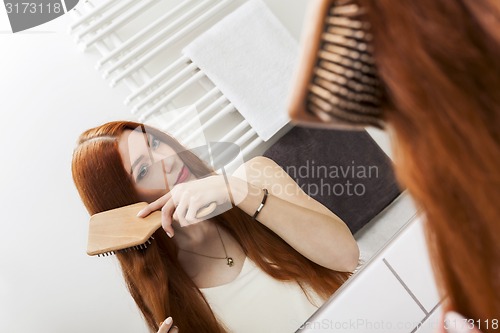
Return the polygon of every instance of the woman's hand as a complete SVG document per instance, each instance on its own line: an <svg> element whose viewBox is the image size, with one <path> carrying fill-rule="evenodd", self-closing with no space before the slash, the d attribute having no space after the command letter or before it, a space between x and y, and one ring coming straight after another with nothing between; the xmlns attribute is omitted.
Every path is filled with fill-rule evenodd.
<svg viewBox="0 0 500 333"><path fill-rule="evenodd" d="M198 211L214 202L220 207L225 204L230 204L230 197L223 175L216 175L176 185L169 192L147 206L136 215L140 217L145 217L154 211L161 209L162 214L162 226L169 237L173 237L174 231L171 225L173 219L179 221L180 225L184 226L206 220L206 217L200 218L196 217Z"/></svg>
<svg viewBox="0 0 500 333"><path fill-rule="evenodd" d="M168 317L164 322L160 324L159 331L158 329L157 333L179 333L179 331L178 327L173 325L173 322L172 317Z"/></svg>

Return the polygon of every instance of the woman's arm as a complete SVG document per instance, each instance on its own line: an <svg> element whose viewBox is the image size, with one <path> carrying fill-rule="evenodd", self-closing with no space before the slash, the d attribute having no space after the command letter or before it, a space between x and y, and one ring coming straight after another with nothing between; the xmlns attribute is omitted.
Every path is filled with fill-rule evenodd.
<svg viewBox="0 0 500 333"><path fill-rule="evenodd" d="M321 204L307 195L285 171L273 161L264 157L256 157L242 165L229 179L231 190L238 207L251 216L255 213L260 204L264 194L263 187L270 191L265 205L256 219L273 231L304 256L322 266L339 271L353 271L358 264L359 254L358 246L346 224L332 212Z"/></svg>
<svg viewBox="0 0 500 333"><path fill-rule="evenodd" d="M349 229L335 214L303 192L297 184L275 163L271 160L263 157L257 157L247 162L232 175L228 177L231 195L227 191L226 182L222 175L212 176L175 185L169 192L151 203L137 214L141 217L145 217L153 211L162 209L162 227L171 238L175 235L172 226L173 219L178 220L181 226L185 226L203 221L207 218L196 218L197 211L213 202L222 205L230 200L246 213L253 216L263 197L263 187L270 191L266 204L258 216L257 220L269 228L304 256L322 266L339 271L352 271L356 268L359 257L359 251L356 243Z"/></svg>

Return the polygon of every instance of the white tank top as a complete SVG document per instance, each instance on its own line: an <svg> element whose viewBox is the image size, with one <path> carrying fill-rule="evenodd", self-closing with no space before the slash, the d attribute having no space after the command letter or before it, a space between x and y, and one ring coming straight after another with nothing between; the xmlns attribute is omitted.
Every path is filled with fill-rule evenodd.
<svg viewBox="0 0 500 333"><path fill-rule="evenodd" d="M247 257L244 262L241 272L236 279L224 285L208 288L200 288L215 315L231 332L240 333L293 333L325 302L314 292L309 293L315 305L311 303L297 283L279 281L273 278L259 268Z"/></svg>

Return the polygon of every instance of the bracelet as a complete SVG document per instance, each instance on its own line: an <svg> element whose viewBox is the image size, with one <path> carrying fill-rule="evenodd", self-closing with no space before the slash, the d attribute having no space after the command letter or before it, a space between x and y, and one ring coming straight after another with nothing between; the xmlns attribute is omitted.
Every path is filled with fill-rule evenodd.
<svg viewBox="0 0 500 333"><path fill-rule="evenodd" d="M268 195L268 191L265 187L263 190L264 191L264 195L262 199L261 203L257 209L252 217L255 221L257 216L260 213L264 206L266 202Z"/></svg>

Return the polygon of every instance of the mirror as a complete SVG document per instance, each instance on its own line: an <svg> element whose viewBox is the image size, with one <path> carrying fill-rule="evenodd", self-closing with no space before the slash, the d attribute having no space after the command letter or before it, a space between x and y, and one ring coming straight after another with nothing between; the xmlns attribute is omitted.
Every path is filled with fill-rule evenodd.
<svg viewBox="0 0 500 333"><path fill-rule="evenodd" d="M264 156L272 159L281 166L274 169L283 171L297 182L297 187L310 197L322 202L345 222L357 240L362 254L360 268L410 219L414 211L410 199L397 188L389 159L367 132L328 131L317 129L292 128L264 152ZM233 143L223 142L213 142L190 149L176 143L169 137L164 137L162 133L148 127L137 127L131 131L126 140L126 169L130 169L135 180L141 173L141 167L147 166L145 175L135 183L142 190L167 190L178 183L167 180L164 176L172 170L178 170L183 162L192 169L186 161L194 154L220 173L228 184L225 168L236 162L236 174L244 162L240 147ZM230 318L240 309L231 307L232 313L222 309L225 305L218 303L221 294L227 293L224 289L233 287L241 275L248 273L248 266L236 265L237 270L228 276L222 275L211 281L199 277L204 274L202 270L192 270L195 262L189 255L181 256L185 261L186 272L194 281L211 305L216 305L218 317ZM288 188L288 184L280 183L276 184L268 183L272 191L272 195L280 196L283 192L291 197L299 195ZM176 243L180 251L199 256L207 257L199 251L186 250L186 242ZM231 263L247 263L249 259L244 255L235 260L231 254ZM257 173L268 175L270 180L274 175L264 166ZM228 259L227 252L218 258L210 254L209 259ZM226 237L226 243L222 242L225 251L230 235L219 236L220 240ZM210 173L196 175L192 180L201 179L210 175ZM238 327L238 323L225 322L232 327ZM230 207L218 211L219 215L232 208ZM279 327L283 327L283 322L275 321ZM251 183L252 176L244 174ZM269 286L269 281L262 281L263 285ZM257 163L249 169L259 168ZM177 227L176 232L182 234L181 229ZM295 321L293 328L301 323ZM321 305L324 300L315 300ZM203 220L195 222L203 225ZM239 323L244 319L236 318ZM194 230L191 226L185 230ZM175 176L176 181L182 176ZM313 313L310 309L307 316ZM183 238L179 235L175 240ZM272 301L266 298L266 302Z"/></svg>
<svg viewBox="0 0 500 333"><path fill-rule="evenodd" d="M86 54L78 54L71 39L67 38L68 21L55 20L52 25L13 36L6 30L2 36L5 49L1 56L7 66L1 79L5 84L4 110L17 110L6 114L10 124L2 132L2 148L7 159L3 165L2 192L5 224L0 243L7 255L2 256L3 271L0 275L0 313L0 331L13 332L23 323L23 329L42 332L67 331L147 332L146 324L127 289L116 257L98 258L88 257L85 253L89 215L76 192L71 175L70 160L78 133L113 119L133 118L137 119L181 84L177 84L131 113L144 98L167 80L161 81L133 96L144 85L143 77L152 78L166 68L165 64L177 59L183 45L180 40L159 54L138 73L133 73L133 80L125 80L115 89L108 89L107 84L122 72L123 67L103 82L102 77L113 64L101 61L118 39L124 40L152 22L150 14L162 15L179 3L175 0L160 1L116 31L118 38L105 38L106 47L92 45ZM258 136L249 132L249 127L238 127L242 120L235 111L214 122L212 127L202 129L205 137L200 139L195 130L202 125L190 126L197 120L189 115L181 117L177 124L167 119L147 118L150 124L171 134L190 150L201 156L195 149L213 142L237 143L245 161L264 153L293 130L290 126L285 127L270 140L253 145ZM366 262L403 225L411 208L409 200L403 193L354 234ZM308 0L286 3L280 0L264 1L298 40ZM219 98L218 94L209 95L204 103L191 110L181 109L213 89L206 76L191 86L195 91L180 94L166 105L179 115L185 112L200 112ZM313 168L312 159L296 162L295 167L283 165L290 175L300 177L307 166L323 176L327 171L328 179L338 181L334 173L347 172L345 166L353 165L349 159L342 170L340 163L320 164L315 157ZM64 16L69 21L74 13L78 17L96 8L97 1L80 1L76 9ZM376 131L368 131L385 152L390 153L384 135ZM202 117L200 122L205 124L214 117L215 112L227 106L229 102L225 101ZM367 166L365 179L370 179L368 166L355 158L361 152L351 151L355 166ZM322 194L318 185L302 186L311 195ZM37 54L38 62L27 62L20 55ZM221 10L220 15L194 32L199 32L228 12ZM355 187L343 182L344 193L354 193ZM341 186L323 189L335 195L340 194ZM234 129L245 130L223 140ZM197 1L183 1L185 10ZM228 162L228 175L237 169ZM186 77L192 77L190 68L184 72ZM245 1L234 1L233 9ZM98 62L101 66L97 74L94 67ZM186 133L177 133L182 126L186 128ZM68 74L75 79L68 85ZM277 151L289 152L291 146ZM228 151L224 146L213 150ZM308 180L315 180L310 170ZM336 165L337 170L323 168ZM372 180L377 174L371 169ZM52 46L41 48L39 43ZM39 288L41 278L45 287ZM39 85L41 78L47 84ZM124 100L131 102L124 106Z"/></svg>

